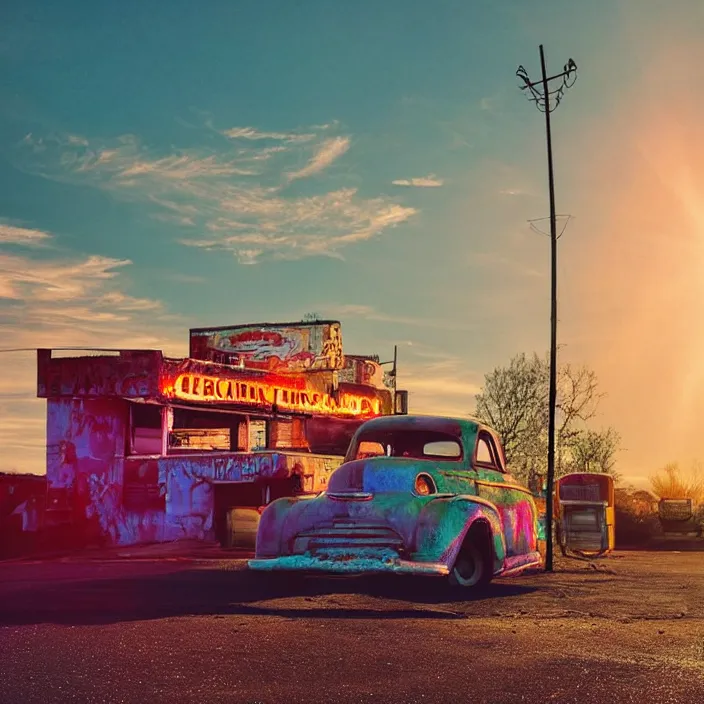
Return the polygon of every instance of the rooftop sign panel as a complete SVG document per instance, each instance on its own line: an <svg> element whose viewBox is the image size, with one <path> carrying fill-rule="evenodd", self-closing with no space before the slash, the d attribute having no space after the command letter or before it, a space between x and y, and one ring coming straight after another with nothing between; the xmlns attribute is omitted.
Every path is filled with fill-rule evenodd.
<svg viewBox="0 0 704 704"><path fill-rule="evenodd" d="M298 373L306 371L329 371L342 369L345 364L342 345L341 327L339 321L317 321L309 323L302 322L277 324L262 324L190 329L190 358L242 367L247 369L281 373Z"/></svg>

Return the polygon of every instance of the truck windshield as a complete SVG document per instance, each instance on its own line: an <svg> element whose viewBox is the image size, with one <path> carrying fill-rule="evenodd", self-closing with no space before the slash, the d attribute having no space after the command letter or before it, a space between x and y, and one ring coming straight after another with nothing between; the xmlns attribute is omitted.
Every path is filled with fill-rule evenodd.
<svg viewBox="0 0 704 704"><path fill-rule="evenodd" d="M361 433L350 448L346 460L359 459L365 459L373 457L406 457L421 460L431 460L460 461L463 455L461 442L452 435L434 431L412 430L377 431L371 430Z"/></svg>

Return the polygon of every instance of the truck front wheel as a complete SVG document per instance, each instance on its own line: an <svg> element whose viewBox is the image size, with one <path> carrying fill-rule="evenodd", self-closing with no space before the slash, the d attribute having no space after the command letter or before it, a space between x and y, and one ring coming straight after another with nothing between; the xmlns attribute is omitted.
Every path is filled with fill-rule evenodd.
<svg viewBox="0 0 704 704"><path fill-rule="evenodd" d="M491 556L491 549L485 536L481 535L479 531L470 531L465 540L449 576L449 583L451 587L471 588L481 588L487 586L491 581L493 576Z"/></svg>

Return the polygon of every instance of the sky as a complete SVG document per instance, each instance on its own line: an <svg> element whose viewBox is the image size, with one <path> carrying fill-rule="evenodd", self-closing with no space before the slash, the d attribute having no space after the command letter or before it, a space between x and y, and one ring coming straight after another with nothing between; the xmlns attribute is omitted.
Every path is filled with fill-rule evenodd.
<svg viewBox="0 0 704 704"><path fill-rule="evenodd" d="M95 3L73 0L57 3L23 0L0 8L0 349L72 346L159 348L172 355L187 355L188 327L297 319L309 311L342 321L345 351L389 357L399 345L399 387L409 389L411 412L468 415L485 374L520 352L545 352L549 345L549 239L530 230L528 220L549 216L543 117L518 89L517 66L539 76L539 44L544 43L549 73L558 73L570 57L578 64L578 79L553 115L557 211L572 216L559 243L559 359L594 369L605 395L591 427L615 426L624 440L617 467L636 486L669 460L688 465L704 455L704 131L701 127L704 6L699 0L534 0L395 0L336 3L319 0ZM0 471L44 472L45 401L36 399L36 360L32 352L0 353Z"/></svg>

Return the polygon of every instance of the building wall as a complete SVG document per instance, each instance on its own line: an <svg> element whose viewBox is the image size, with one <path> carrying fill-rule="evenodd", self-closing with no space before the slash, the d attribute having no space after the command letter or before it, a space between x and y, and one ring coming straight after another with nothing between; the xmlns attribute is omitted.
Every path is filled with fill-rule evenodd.
<svg viewBox="0 0 704 704"><path fill-rule="evenodd" d="M122 398L129 397L155 398L160 394L159 376L163 361L162 353L157 351L124 351L120 355L69 357L52 358L52 350L38 350L37 359L38 384L37 395L42 398L68 398L81 396Z"/></svg>
<svg viewBox="0 0 704 704"><path fill-rule="evenodd" d="M342 458L338 457L291 453L264 452L260 453L244 453L216 456L206 454L195 457L174 456L158 459L159 486L165 497L164 523L163 528L164 540L173 540L185 538L214 539L213 493L216 482L251 482L284 479L298 473L301 477L303 490L307 492L321 491L326 487L329 474L342 463Z"/></svg>
<svg viewBox="0 0 704 704"><path fill-rule="evenodd" d="M107 517L117 513L121 505L128 411L128 402L114 398L90 399L61 399L47 400L47 483L49 504L47 508L51 511L53 501L57 495L69 510L62 519L71 523L77 533L87 540L98 540L111 531Z"/></svg>
<svg viewBox="0 0 704 704"><path fill-rule="evenodd" d="M204 454L184 456L154 457L134 457L125 459L125 476L131 480L125 487L133 495L120 506L102 504L101 524L106 531L111 543L125 545L147 542L158 542L185 539L214 540L214 488L217 482L251 482L283 479L297 473L301 476L304 492L323 491L331 473L342 461L341 457L291 453L263 452L259 453ZM140 477L143 489L141 500L136 498Z"/></svg>
<svg viewBox="0 0 704 704"><path fill-rule="evenodd" d="M250 482L282 479L298 473L304 492L324 490L330 475L343 458L290 452L231 453L206 453L160 457L125 457L126 437L128 421L128 403L118 399L49 399L47 415L47 477L49 496L64 492L70 509L66 517L83 541L120 545L188 539L214 539L213 495L215 482Z"/></svg>

